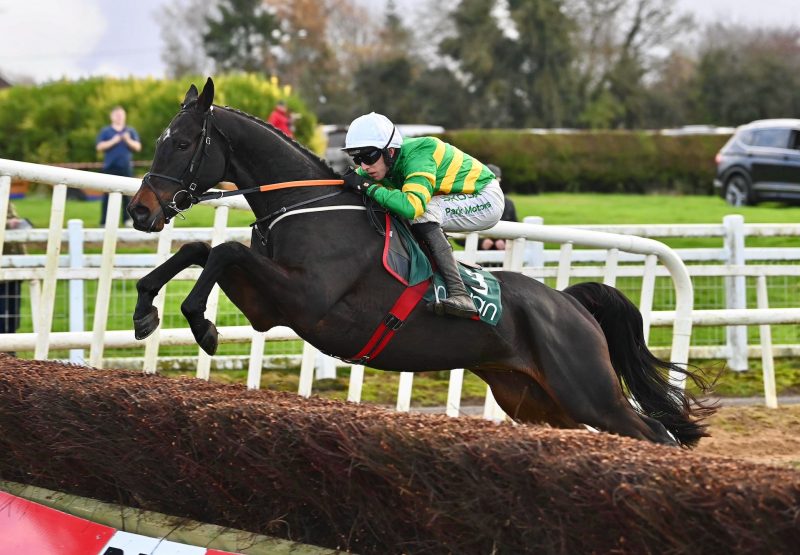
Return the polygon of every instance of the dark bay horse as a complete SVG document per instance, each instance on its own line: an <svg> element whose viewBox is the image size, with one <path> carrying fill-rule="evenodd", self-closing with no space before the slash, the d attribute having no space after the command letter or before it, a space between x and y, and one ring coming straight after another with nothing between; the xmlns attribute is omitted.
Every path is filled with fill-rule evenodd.
<svg viewBox="0 0 800 555"><path fill-rule="evenodd" d="M703 378L689 370L655 358L645 347L640 312L617 289L598 284L580 284L561 292L516 272L498 272L504 313L495 328L477 321L436 316L420 302L386 348L368 364L389 371L418 371L467 368L488 383L501 408L516 421L546 423L558 427L589 427L663 444L694 446L705 433L701 420L712 412L667 380L666 370L680 371L704 385ZM200 347L213 355L218 340L216 327L204 317L207 299L216 282L258 332L279 325L287 326L322 351L345 359L360 351L405 287L380 265L383 242L365 215L363 197L338 185L278 189L244 195L259 222L249 246L231 241L212 248L201 241L184 245L173 257L139 281L134 323L137 338L144 338L155 330L160 320L152 302L158 291L181 270L193 264L204 268L181 308ZM238 111L213 105L214 87L210 78L200 94L192 84L177 114L159 138L152 166L128 209L137 230L159 232L169 220L198 201L203 193L221 181L233 182L241 190L282 182L338 178L326 162L263 121ZM623 385L639 407L635 410L624 394Z"/></svg>

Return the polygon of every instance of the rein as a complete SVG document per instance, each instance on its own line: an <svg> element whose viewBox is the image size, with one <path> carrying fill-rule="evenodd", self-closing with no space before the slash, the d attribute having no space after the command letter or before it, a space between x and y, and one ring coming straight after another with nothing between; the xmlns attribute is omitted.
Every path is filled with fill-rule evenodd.
<svg viewBox="0 0 800 555"><path fill-rule="evenodd" d="M209 200L214 200L239 195L260 192L265 192L288 188L315 186L338 185L344 185L343 179L323 179L321 180L304 180L283 182L272 184L268 184L241 190L207 192L198 197L198 202Z"/></svg>
<svg viewBox="0 0 800 555"><path fill-rule="evenodd" d="M233 150L230 140L216 123L212 106L204 118L199 142L187 167L179 178L157 173L149 172L142 178L143 185L149 188L158 201L167 223L174 216L178 216L200 202L253 193L266 192L290 188L344 185L344 179L318 179L289 181L262 185L254 187L229 191L219 191L196 194L198 186L197 181L204 161L209 155L208 151L211 144L210 128L215 129L222 138L227 147L224 176L230 162L230 155ZM274 218L287 213L297 208L341 194L343 190L309 199L282 208L266 216L259 218L251 225L258 235L262 243L266 246L267 238L259 228L259 224L270 221ZM164 203L150 181L151 176L180 184L182 188L175 193L171 202ZM169 211L174 215L169 217Z"/></svg>

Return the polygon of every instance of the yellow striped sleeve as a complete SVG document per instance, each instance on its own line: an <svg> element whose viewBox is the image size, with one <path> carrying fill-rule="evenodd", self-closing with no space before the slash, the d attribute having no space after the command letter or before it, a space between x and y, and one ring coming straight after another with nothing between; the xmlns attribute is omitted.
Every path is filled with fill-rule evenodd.
<svg viewBox="0 0 800 555"><path fill-rule="evenodd" d="M449 194L453 186L456 177L463 162L463 152L454 148L453 157L447 169L446 174L438 191L441 194Z"/></svg>
<svg viewBox="0 0 800 555"><path fill-rule="evenodd" d="M442 162L444 155L445 155L446 145L444 142L437 138L436 141L437 145L433 155L434 160L436 164L437 170Z"/></svg>
<svg viewBox="0 0 800 555"><path fill-rule="evenodd" d="M435 175L431 173L427 172L414 172L407 175L405 179L409 179L414 176L420 176L426 179L430 183L432 190L435 185Z"/></svg>
<svg viewBox="0 0 800 555"><path fill-rule="evenodd" d="M402 189L403 193L415 193L422 197L426 203L430 201L431 197L431 192L428 188L423 185L415 183L405 183Z"/></svg>
<svg viewBox="0 0 800 555"><path fill-rule="evenodd" d="M471 194L475 192L475 185L477 180L481 173L483 168L483 164L474 158L472 161L472 166L465 179L462 191L465 194Z"/></svg>
<svg viewBox="0 0 800 555"><path fill-rule="evenodd" d="M407 194L406 197L414 209L414 216L410 219L415 219L420 217L424 213L425 209L422 202L419 197L414 194Z"/></svg>

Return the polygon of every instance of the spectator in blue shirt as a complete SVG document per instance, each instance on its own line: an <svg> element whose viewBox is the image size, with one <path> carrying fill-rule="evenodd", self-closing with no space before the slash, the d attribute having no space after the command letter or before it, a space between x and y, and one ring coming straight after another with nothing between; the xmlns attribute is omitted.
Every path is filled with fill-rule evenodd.
<svg viewBox="0 0 800 555"><path fill-rule="evenodd" d="M103 172L109 174L129 177L133 176L132 153L141 151L141 143L138 134L134 128L126 125L126 112L122 106L115 106L110 113L111 125L104 127L99 133L96 140L96 150L104 154ZM103 193L100 225L105 225L109 193ZM123 222L127 225L132 222L126 210L131 197L123 196L123 204L122 208Z"/></svg>

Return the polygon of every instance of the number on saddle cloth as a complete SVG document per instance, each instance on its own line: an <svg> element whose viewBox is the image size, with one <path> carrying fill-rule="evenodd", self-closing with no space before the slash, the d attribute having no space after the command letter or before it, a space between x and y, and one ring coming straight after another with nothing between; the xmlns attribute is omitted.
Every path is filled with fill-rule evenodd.
<svg viewBox="0 0 800 555"><path fill-rule="evenodd" d="M459 262L458 266L460 274L468 293L474 302L480 320L493 326L497 325L502 315L501 289L500 284L496 277L485 269L472 267ZM422 300L428 302L440 301L448 296L444 279L437 271L433 276L433 289L428 290Z"/></svg>

